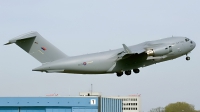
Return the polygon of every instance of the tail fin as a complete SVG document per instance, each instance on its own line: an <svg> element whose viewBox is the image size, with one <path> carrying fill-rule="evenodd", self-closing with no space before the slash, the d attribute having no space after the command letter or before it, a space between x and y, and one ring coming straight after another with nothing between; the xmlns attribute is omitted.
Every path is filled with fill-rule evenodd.
<svg viewBox="0 0 200 112"><path fill-rule="evenodd" d="M40 62L43 63L51 62L60 59L68 57L62 52L46 40L37 32L31 32L17 37L10 40L9 43L5 44L6 45L10 44L15 43L25 51L28 53Z"/></svg>

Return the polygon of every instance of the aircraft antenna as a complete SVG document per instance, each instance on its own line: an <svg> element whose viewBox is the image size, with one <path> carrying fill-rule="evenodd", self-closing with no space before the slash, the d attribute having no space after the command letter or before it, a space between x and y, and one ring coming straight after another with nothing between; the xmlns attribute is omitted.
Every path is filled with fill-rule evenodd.
<svg viewBox="0 0 200 112"><path fill-rule="evenodd" d="M92 94L93 89L92 91L93 88L92 86L93 86L91 83L91 96Z"/></svg>

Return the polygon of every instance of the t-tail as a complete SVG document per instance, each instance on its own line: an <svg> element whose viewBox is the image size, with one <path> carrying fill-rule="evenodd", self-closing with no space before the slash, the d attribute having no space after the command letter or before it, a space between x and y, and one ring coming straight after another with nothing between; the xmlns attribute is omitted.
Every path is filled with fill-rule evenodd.
<svg viewBox="0 0 200 112"><path fill-rule="evenodd" d="M37 32L32 32L25 34L12 39L6 44L4 45L8 45L14 43L15 43L25 51L28 53L40 62L44 64L45 63L51 62L57 60L68 57L67 56L66 54L65 54L50 43L45 39Z"/></svg>

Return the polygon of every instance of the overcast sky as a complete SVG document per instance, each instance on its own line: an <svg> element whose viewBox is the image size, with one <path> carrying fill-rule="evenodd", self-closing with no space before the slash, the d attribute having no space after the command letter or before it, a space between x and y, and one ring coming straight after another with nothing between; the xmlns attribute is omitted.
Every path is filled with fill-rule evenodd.
<svg viewBox="0 0 200 112"><path fill-rule="evenodd" d="M200 13L199 0L149 0L101 0L99 1L91 0L22 0L10 1L6 0L0 0L0 64L0 96L44 96L47 94L56 93L61 96L76 95L80 92L90 90L90 85L93 84L93 91L101 92L103 96L125 96L133 94L141 94L142 102L142 110L146 112L152 108L160 107L165 107L167 104L182 101L195 105L196 109L200 110L200 91L199 87L200 83L199 64L200 60L199 56L200 26ZM78 55L103 51L111 49L121 48L124 42L127 46L137 44L146 41L159 39L172 36L185 36L196 42L197 46L189 55L192 60L186 61L184 56L174 60L158 64L141 69L141 73L128 76L125 75L119 78L115 74L99 75L55 74L49 74L37 72L31 70L41 65L40 63L20 48L14 44L9 46L2 46L12 38L31 31L38 31L44 37L57 47L70 56L74 56Z"/></svg>

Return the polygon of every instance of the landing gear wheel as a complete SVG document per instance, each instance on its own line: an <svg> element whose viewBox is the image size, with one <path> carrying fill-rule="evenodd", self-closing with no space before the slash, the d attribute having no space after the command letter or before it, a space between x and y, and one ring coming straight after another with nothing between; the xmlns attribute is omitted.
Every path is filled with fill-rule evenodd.
<svg viewBox="0 0 200 112"><path fill-rule="evenodd" d="M126 76L127 75L131 75L131 70L127 70L129 71L125 71Z"/></svg>
<svg viewBox="0 0 200 112"><path fill-rule="evenodd" d="M138 69L133 69L134 74L135 73L139 73L141 71Z"/></svg>
<svg viewBox="0 0 200 112"><path fill-rule="evenodd" d="M186 57L186 60L189 61L190 59L190 57Z"/></svg>
<svg viewBox="0 0 200 112"><path fill-rule="evenodd" d="M123 74L123 72L118 72L115 74L119 77L121 77Z"/></svg>

